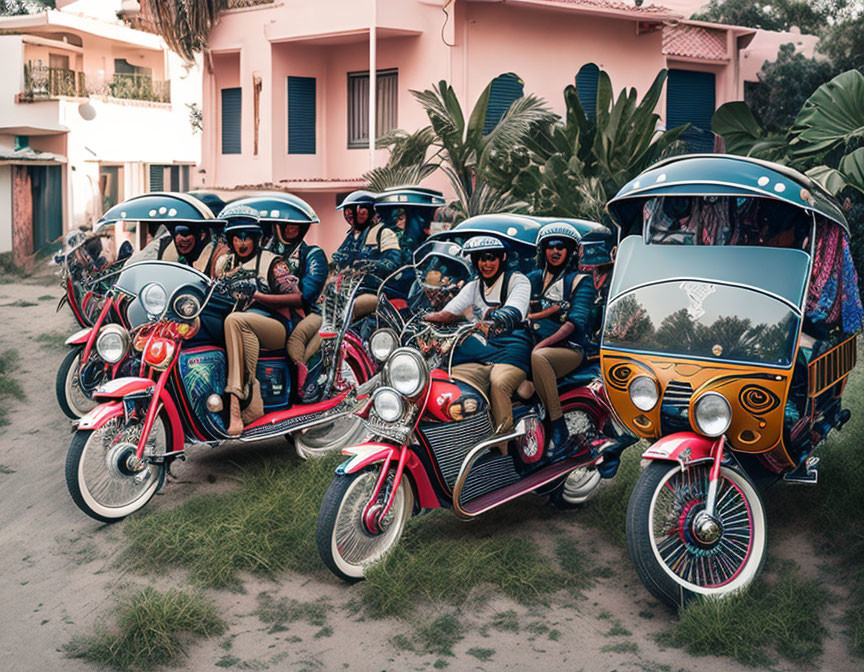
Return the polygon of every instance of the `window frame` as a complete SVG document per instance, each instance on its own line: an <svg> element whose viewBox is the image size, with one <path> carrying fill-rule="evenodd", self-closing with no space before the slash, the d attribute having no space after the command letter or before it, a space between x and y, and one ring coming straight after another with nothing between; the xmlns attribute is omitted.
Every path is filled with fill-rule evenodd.
<svg viewBox="0 0 864 672"><path fill-rule="evenodd" d="M364 149L369 147L368 97L370 70L348 72L346 88L347 114L347 149ZM398 104L399 100L398 89L399 85L398 68L376 69L376 139L398 127ZM391 110L387 110L391 119L384 119L382 111L384 110L383 99L390 92L381 93L381 82L393 78ZM352 106L352 100L358 96L360 92L352 91L352 82L362 82L366 80L366 97L361 96L359 104ZM355 119L353 108L359 111L360 119ZM363 120L365 114L365 135L362 134ZM358 133L352 133L352 127L359 127ZM384 128L389 120L393 124L388 128Z"/></svg>

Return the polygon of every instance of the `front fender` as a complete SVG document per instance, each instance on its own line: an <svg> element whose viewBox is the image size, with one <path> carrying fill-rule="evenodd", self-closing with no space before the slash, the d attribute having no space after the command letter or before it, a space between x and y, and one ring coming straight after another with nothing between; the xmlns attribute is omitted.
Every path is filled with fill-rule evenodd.
<svg viewBox="0 0 864 672"><path fill-rule="evenodd" d="M113 399L120 399L129 394L144 391L154 387L155 383L151 379L136 377L121 377L110 381L99 387L93 394L94 398Z"/></svg>
<svg viewBox="0 0 864 672"><path fill-rule="evenodd" d="M416 454L407 447L400 447L382 443L370 442L343 449L342 453L351 457L339 466L336 473L347 474L353 474L371 465L385 461L389 454L392 464L398 462L403 451L407 451L405 462L405 467L412 479L418 503L423 508L439 508L440 504L426 471Z"/></svg>
<svg viewBox="0 0 864 672"><path fill-rule="evenodd" d="M713 459L714 446L721 440L702 436L692 432L679 432L662 438L650 446L642 455L642 459L651 460L657 460L676 461L685 466L699 462Z"/></svg>
<svg viewBox="0 0 864 672"><path fill-rule="evenodd" d="M88 327L78 331L65 340L65 345L83 345L87 343L90 335L93 330L93 327Z"/></svg>
<svg viewBox="0 0 864 672"><path fill-rule="evenodd" d="M113 401L98 405L80 419L77 425L77 430L96 430L102 427L110 420L119 416L123 416L124 412L122 402Z"/></svg>

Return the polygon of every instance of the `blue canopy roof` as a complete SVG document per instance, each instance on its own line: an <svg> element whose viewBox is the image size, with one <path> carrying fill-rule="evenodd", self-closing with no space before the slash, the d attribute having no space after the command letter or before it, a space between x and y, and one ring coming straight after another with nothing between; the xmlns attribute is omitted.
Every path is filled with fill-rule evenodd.
<svg viewBox="0 0 864 672"><path fill-rule="evenodd" d="M183 222L192 222L214 219L214 215L208 206L200 200L187 194L176 192L154 192L131 198L109 209L97 223L97 228L104 224L117 221L135 221L160 223Z"/></svg>
<svg viewBox="0 0 864 672"><path fill-rule="evenodd" d="M236 200L227 204L221 212L219 218L225 220L236 217L250 218L260 222L277 221L299 223L316 223L320 221L317 215L310 205L300 198L291 194L283 192L264 192Z"/></svg>
<svg viewBox="0 0 864 672"><path fill-rule="evenodd" d="M464 239L474 234L488 234L512 242L535 246L537 235L541 225L531 218L522 215L502 214L477 215L465 220L452 229L434 235L434 239Z"/></svg>
<svg viewBox="0 0 864 672"><path fill-rule="evenodd" d="M848 225L841 206L822 186L810 178L786 166L743 156L719 154L697 154L674 157L657 163L623 186L607 206L610 216L626 230L625 213L628 204L635 199L646 199L664 195L695 196L734 196L768 198L775 199L812 212L838 224L848 231Z"/></svg>
<svg viewBox="0 0 864 672"><path fill-rule="evenodd" d="M376 196L375 206L409 206L431 208L437 208L447 204L441 191L413 185L401 186L388 188Z"/></svg>

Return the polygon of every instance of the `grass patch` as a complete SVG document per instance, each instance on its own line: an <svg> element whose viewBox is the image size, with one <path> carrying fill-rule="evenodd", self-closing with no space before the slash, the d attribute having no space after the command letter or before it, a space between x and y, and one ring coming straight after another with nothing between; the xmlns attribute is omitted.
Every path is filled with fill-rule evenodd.
<svg viewBox="0 0 864 672"><path fill-rule="evenodd" d="M52 295L42 295L38 297L38 301L49 301L55 298L57 298Z"/></svg>
<svg viewBox="0 0 864 672"><path fill-rule="evenodd" d="M657 637L660 643L685 649L693 655L726 655L750 666L767 666L773 663L772 650L792 661L811 664L822 652L822 639L826 631L820 617L829 596L816 580L804 581L798 577L796 569L790 563L783 566L774 581L759 580L747 591L719 600L697 601L681 611L678 623L669 631Z"/></svg>
<svg viewBox="0 0 864 672"><path fill-rule="evenodd" d="M271 626L269 632L272 633L286 631L289 623L301 621L313 626L333 631L329 628L325 628L328 613L332 608L327 601L319 601L301 602L296 600L283 598L277 601L270 593L264 592L257 596L258 607L254 613L262 622ZM320 635L316 634L316 638Z"/></svg>
<svg viewBox="0 0 864 672"><path fill-rule="evenodd" d="M9 281L12 281L12 278L21 278L26 277L26 273L24 269L14 263L12 251L0 253L0 276L10 276Z"/></svg>
<svg viewBox="0 0 864 672"><path fill-rule="evenodd" d="M15 470L3 464L0 464L0 474L8 475L11 474L15 473Z"/></svg>
<svg viewBox="0 0 864 672"><path fill-rule="evenodd" d="M513 610L507 610L507 611L497 613L490 623L490 626L496 630L508 632L519 632L519 623L517 613Z"/></svg>
<svg viewBox="0 0 864 672"><path fill-rule="evenodd" d="M17 351L13 350L8 350L0 354L0 426L4 426L10 424L7 415L9 404L7 398L24 398L24 394L23 389L18 381L12 376L18 359Z"/></svg>
<svg viewBox="0 0 864 672"><path fill-rule="evenodd" d="M152 512L130 518L124 531L129 544L122 558L131 566L144 570L170 565L185 566L195 584L211 587L239 587L238 572L245 571L269 577L287 569L309 573L321 570L315 539L315 529L320 502L341 456L332 456L326 459L302 461L291 459L283 461L273 460L239 471L239 488L229 494L196 496L174 509Z"/></svg>
<svg viewBox="0 0 864 672"><path fill-rule="evenodd" d="M214 606L199 596L172 589L164 592L147 587L121 598L113 613L115 624L110 627L98 624L93 634L76 638L65 645L64 650L67 656L86 660L120 670L149 670L177 664L186 651L185 643L194 635L207 637L223 633L226 626L216 614Z"/></svg>
<svg viewBox="0 0 864 672"><path fill-rule="evenodd" d="M0 304L5 307L30 307L37 306L38 303L25 300L19 299L13 302L5 304Z"/></svg>
<svg viewBox="0 0 864 672"><path fill-rule="evenodd" d="M623 548L626 544L625 520L630 494L641 472L640 465L641 455L646 446L638 442L623 452L617 475L612 479L602 481L597 493L581 512L579 520L597 529L610 541Z"/></svg>
<svg viewBox="0 0 864 672"><path fill-rule="evenodd" d="M495 649L472 647L465 652L469 655L481 661L489 661L493 657L496 652Z"/></svg>
<svg viewBox="0 0 864 672"><path fill-rule="evenodd" d="M398 635L391 640L397 648L421 654L431 654L441 656L454 656L452 649L456 644L464 638L464 628L455 613L448 613L440 616L428 623L418 625L411 636Z"/></svg>
<svg viewBox="0 0 864 672"><path fill-rule="evenodd" d="M601 647L601 652L616 653L629 653L634 654L638 653L638 645L633 642L619 642L621 643L612 644Z"/></svg>
<svg viewBox="0 0 864 672"><path fill-rule="evenodd" d="M65 342L69 335L61 332L46 332L36 336L33 340L41 344L42 348L64 350L67 348Z"/></svg>
<svg viewBox="0 0 864 672"><path fill-rule="evenodd" d="M632 634L630 631L623 627L620 621L616 619L609 631L603 634L607 637L622 636L631 636Z"/></svg>

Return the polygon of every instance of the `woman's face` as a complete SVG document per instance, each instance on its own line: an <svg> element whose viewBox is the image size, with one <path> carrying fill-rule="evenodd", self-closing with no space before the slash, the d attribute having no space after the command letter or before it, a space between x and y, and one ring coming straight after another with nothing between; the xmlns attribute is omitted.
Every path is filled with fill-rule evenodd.
<svg viewBox="0 0 864 672"><path fill-rule="evenodd" d="M482 253L478 262L478 270L481 276L486 279L492 278L497 274L501 264L501 258L491 253Z"/></svg>
<svg viewBox="0 0 864 672"><path fill-rule="evenodd" d="M288 223L283 225L282 230L282 236L284 241L293 241L297 239L300 234L301 228L299 224Z"/></svg>
<svg viewBox="0 0 864 672"><path fill-rule="evenodd" d="M233 236L232 240L232 244L234 251L239 257L244 258L248 257L254 252L255 246L255 239L253 235L246 232L241 232Z"/></svg>
<svg viewBox="0 0 864 672"><path fill-rule="evenodd" d="M195 232L189 229L181 229L175 232L174 239L175 246L180 254L185 255L193 251L195 244Z"/></svg>
<svg viewBox="0 0 864 672"><path fill-rule="evenodd" d="M545 247L545 257L548 264L552 267L558 267L566 261L567 255L567 250L563 243L554 241Z"/></svg>
<svg viewBox="0 0 864 672"><path fill-rule="evenodd" d="M366 207L358 207L356 210L355 219L356 223L360 226L364 226L368 222L369 216L369 209Z"/></svg>
<svg viewBox="0 0 864 672"><path fill-rule="evenodd" d="M353 226L355 219L355 206L347 206L343 208L343 216L349 225Z"/></svg>

